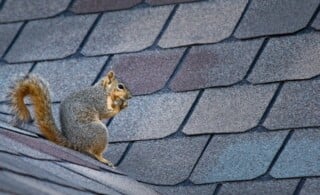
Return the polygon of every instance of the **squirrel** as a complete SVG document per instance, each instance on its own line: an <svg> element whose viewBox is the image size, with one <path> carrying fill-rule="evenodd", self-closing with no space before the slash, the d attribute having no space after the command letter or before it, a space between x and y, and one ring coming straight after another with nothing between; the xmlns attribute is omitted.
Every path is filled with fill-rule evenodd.
<svg viewBox="0 0 320 195"><path fill-rule="evenodd" d="M128 88L117 80L113 71L109 71L106 76L94 85L88 88L72 93L61 102L60 109L60 116L61 130L59 130L54 120L51 107L50 91L46 82L36 75L29 74L14 83L8 95L9 99L11 103L12 111L15 116L14 121L22 123L31 121L31 115L24 101L25 96L29 96L34 108L35 116L35 120L42 134L49 140L59 145L73 149L89 155L103 163L114 168L114 165L108 160L103 157L103 152L107 149L108 141L108 129L101 121L101 119L111 118L128 106L128 101L132 96Z"/></svg>

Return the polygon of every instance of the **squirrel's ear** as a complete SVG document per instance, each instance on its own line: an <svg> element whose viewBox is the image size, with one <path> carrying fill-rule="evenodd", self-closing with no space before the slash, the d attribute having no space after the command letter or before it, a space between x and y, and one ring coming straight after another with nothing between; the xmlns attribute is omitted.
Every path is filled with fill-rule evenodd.
<svg viewBox="0 0 320 195"><path fill-rule="evenodd" d="M106 88L115 80L115 73L113 71L109 71L107 74L102 80L101 84Z"/></svg>
<svg viewBox="0 0 320 195"><path fill-rule="evenodd" d="M109 71L107 75L108 78L110 83L114 80L115 80L115 73L113 71Z"/></svg>

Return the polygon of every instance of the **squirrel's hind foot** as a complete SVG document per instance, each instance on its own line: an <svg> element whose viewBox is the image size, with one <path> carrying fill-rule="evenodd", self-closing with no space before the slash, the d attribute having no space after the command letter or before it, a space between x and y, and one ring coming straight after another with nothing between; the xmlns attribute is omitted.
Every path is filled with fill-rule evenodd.
<svg viewBox="0 0 320 195"><path fill-rule="evenodd" d="M93 157L97 159L99 161L105 164L114 169L116 168L113 164L113 163L103 157L102 154L92 154L92 153L90 154L94 156Z"/></svg>

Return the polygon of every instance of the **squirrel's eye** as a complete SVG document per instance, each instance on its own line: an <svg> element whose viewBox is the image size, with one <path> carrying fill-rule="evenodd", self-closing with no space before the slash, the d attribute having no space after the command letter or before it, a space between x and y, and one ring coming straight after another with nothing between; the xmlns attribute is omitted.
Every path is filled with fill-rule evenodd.
<svg viewBox="0 0 320 195"><path fill-rule="evenodd" d="M124 86L121 84L119 84L118 87L120 89L124 89Z"/></svg>

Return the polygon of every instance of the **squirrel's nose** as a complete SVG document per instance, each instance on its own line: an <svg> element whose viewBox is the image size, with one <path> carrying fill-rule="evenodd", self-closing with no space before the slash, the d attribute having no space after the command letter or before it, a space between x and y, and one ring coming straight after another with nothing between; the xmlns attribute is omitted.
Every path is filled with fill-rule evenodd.
<svg viewBox="0 0 320 195"><path fill-rule="evenodd" d="M132 97L132 95L130 94L128 94L128 99L131 99Z"/></svg>

